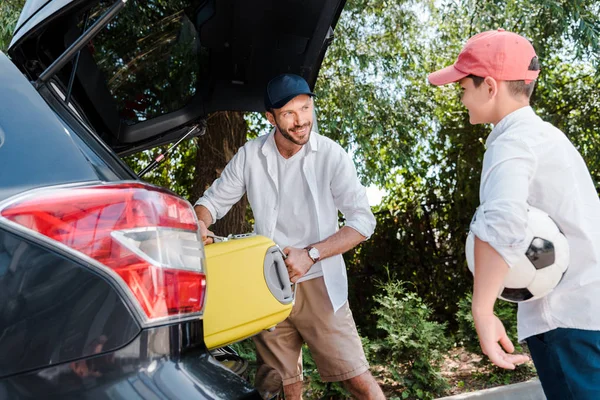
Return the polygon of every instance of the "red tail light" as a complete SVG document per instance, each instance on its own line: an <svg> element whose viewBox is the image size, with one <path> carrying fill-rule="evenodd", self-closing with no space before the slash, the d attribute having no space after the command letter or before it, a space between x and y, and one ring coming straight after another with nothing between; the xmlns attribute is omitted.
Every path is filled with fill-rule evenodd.
<svg viewBox="0 0 600 400"><path fill-rule="evenodd" d="M0 214L5 218L60 243L77 252L97 261L96 265L113 275L119 276L117 280L134 301L136 307L146 323L162 322L166 319L198 316L202 311L206 286L203 247L197 232L197 220L192 207L189 203L161 189L140 183L62 188L38 192L20 199L1 210Z"/></svg>

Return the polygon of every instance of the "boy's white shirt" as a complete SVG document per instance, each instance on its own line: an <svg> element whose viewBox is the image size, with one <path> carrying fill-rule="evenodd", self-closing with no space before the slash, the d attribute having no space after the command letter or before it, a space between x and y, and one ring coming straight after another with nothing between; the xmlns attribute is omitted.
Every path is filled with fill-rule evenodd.
<svg viewBox="0 0 600 400"><path fill-rule="evenodd" d="M487 139L480 184L480 205L471 229L476 236L489 243L511 266L518 254L524 253L530 243L524 243L528 204L546 212L556 221L568 240L570 248L570 265L561 282L551 293L541 299L519 304L518 317L518 336L519 340L557 328L572 328L590 330L600 330L600 246L600 202L590 175L582 157L568 139L561 131L537 116L530 106L517 110L503 118L494 128Z"/></svg>
<svg viewBox="0 0 600 400"><path fill-rule="evenodd" d="M306 200L313 206L314 217L318 223L316 227L319 242L338 232L338 210L345 214L345 226L349 226L367 238L373 234L376 223L367 199L366 191L358 179L353 162L341 146L331 140L313 131L307 144L306 153L300 161L303 174L310 192L310 198ZM297 194L281 192L278 171L278 151L275 143L274 130L267 135L262 136L248 142L239 149L218 178L196 203L206 207L211 214L213 222L223 217L236 202L246 193L253 212L255 221L254 232L274 239L279 211L280 202L285 201L285 196L293 197ZM348 287L345 263L341 254L320 261L324 279L334 312L338 310L347 300ZM310 223L306 220L290 219L290 223L303 224Z"/></svg>

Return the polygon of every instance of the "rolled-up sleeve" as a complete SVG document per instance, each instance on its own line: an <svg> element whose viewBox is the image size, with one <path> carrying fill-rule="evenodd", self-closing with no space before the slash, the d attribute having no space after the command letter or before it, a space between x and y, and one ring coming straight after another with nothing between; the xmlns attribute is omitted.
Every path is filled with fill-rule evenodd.
<svg viewBox="0 0 600 400"><path fill-rule="evenodd" d="M529 244L525 242L526 236L528 206L529 186L537 166L537 161L532 151L524 141L513 135L506 135L498 138L487 150L484 158L480 190L480 204L472 221L470 229L479 239L488 243L502 256L509 266L513 266L526 250Z"/></svg>
<svg viewBox="0 0 600 400"><path fill-rule="evenodd" d="M200 205L206 207L209 211L212 217L213 223L224 216L231 208L235 204L239 201L244 194L246 190L244 178L245 152L245 148L242 146L226 166L221 174L205 192L201 198L195 203L196 206Z"/></svg>
<svg viewBox="0 0 600 400"><path fill-rule="evenodd" d="M357 175L356 169L352 161L345 151L340 148L339 158L334 176L331 183L331 190L336 207L342 212L346 220L345 225L352 228L358 232L364 237L369 238L373 233L376 225L376 221L368 201L365 188L360 182Z"/></svg>

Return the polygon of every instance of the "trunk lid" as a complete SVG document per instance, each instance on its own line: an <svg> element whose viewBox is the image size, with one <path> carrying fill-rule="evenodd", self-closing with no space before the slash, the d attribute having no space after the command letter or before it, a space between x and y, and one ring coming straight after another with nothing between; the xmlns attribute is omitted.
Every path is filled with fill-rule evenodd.
<svg viewBox="0 0 600 400"><path fill-rule="evenodd" d="M74 63L77 67L72 82L72 98L88 123L118 154L125 155L173 141L189 126L211 112L225 110L264 111L263 100L264 87L271 78L280 73L289 72L303 76L313 88L326 50L333 37L333 30L346 0L218 0L129 0L121 11L68 63L52 79L54 89L67 94ZM28 0L19 19L9 52L14 62L33 81L88 28L104 14L117 1L79 0Z"/></svg>

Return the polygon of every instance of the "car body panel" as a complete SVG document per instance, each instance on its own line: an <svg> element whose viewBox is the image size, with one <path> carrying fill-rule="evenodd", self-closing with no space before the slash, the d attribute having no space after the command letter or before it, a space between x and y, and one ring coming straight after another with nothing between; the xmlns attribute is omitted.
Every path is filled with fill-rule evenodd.
<svg viewBox="0 0 600 400"><path fill-rule="evenodd" d="M14 31L10 46L11 47L16 43L24 36L28 34L32 34L34 29L42 29L44 26L44 21L48 21L49 18L59 11L64 10L66 6L75 2L72 0L27 0L22 10Z"/></svg>
<svg viewBox="0 0 600 400"><path fill-rule="evenodd" d="M73 261L35 243L29 241L0 227L0 355L0 378L30 370L81 358L92 355L100 349L105 352L123 347L137 336L141 329L118 295L104 279Z"/></svg>
<svg viewBox="0 0 600 400"><path fill-rule="evenodd" d="M0 399L22 400L31 399L100 399L123 400L152 399L232 399L258 399L262 398L242 378L232 373L211 357L202 345L202 325L200 320L173 326L166 326L144 330L128 345L116 351L66 363L6 378L0 380Z"/></svg>
<svg viewBox="0 0 600 400"><path fill-rule="evenodd" d="M125 8L54 75L42 83L37 80L116 0L27 0L9 50L11 60L0 53L0 204L24 192L55 185L130 181L138 177L117 157L172 142L214 111L263 111L263 94L267 81L282 72L302 75L313 87L345 0L254 0L128 0ZM293 298L283 260L274 256L274 242L260 236L207 246L207 300L204 319L172 320L162 326L142 329L128 305L119 283L106 277L93 265L65 248L0 222L0 284L6 288L0 297L0 349L6 359L0 365L0 399L27 399L40 398L107 399L260 398L249 384L211 358L208 349L241 339L274 326L290 314ZM44 295L50 293L52 298L44 304Z"/></svg>
<svg viewBox="0 0 600 400"><path fill-rule="evenodd" d="M37 187L58 184L98 180L98 176L78 148L56 116L18 69L10 61L7 56L0 52L0 86L2 95L0 99L0 200L5 199L19 192Z"/></svg>

